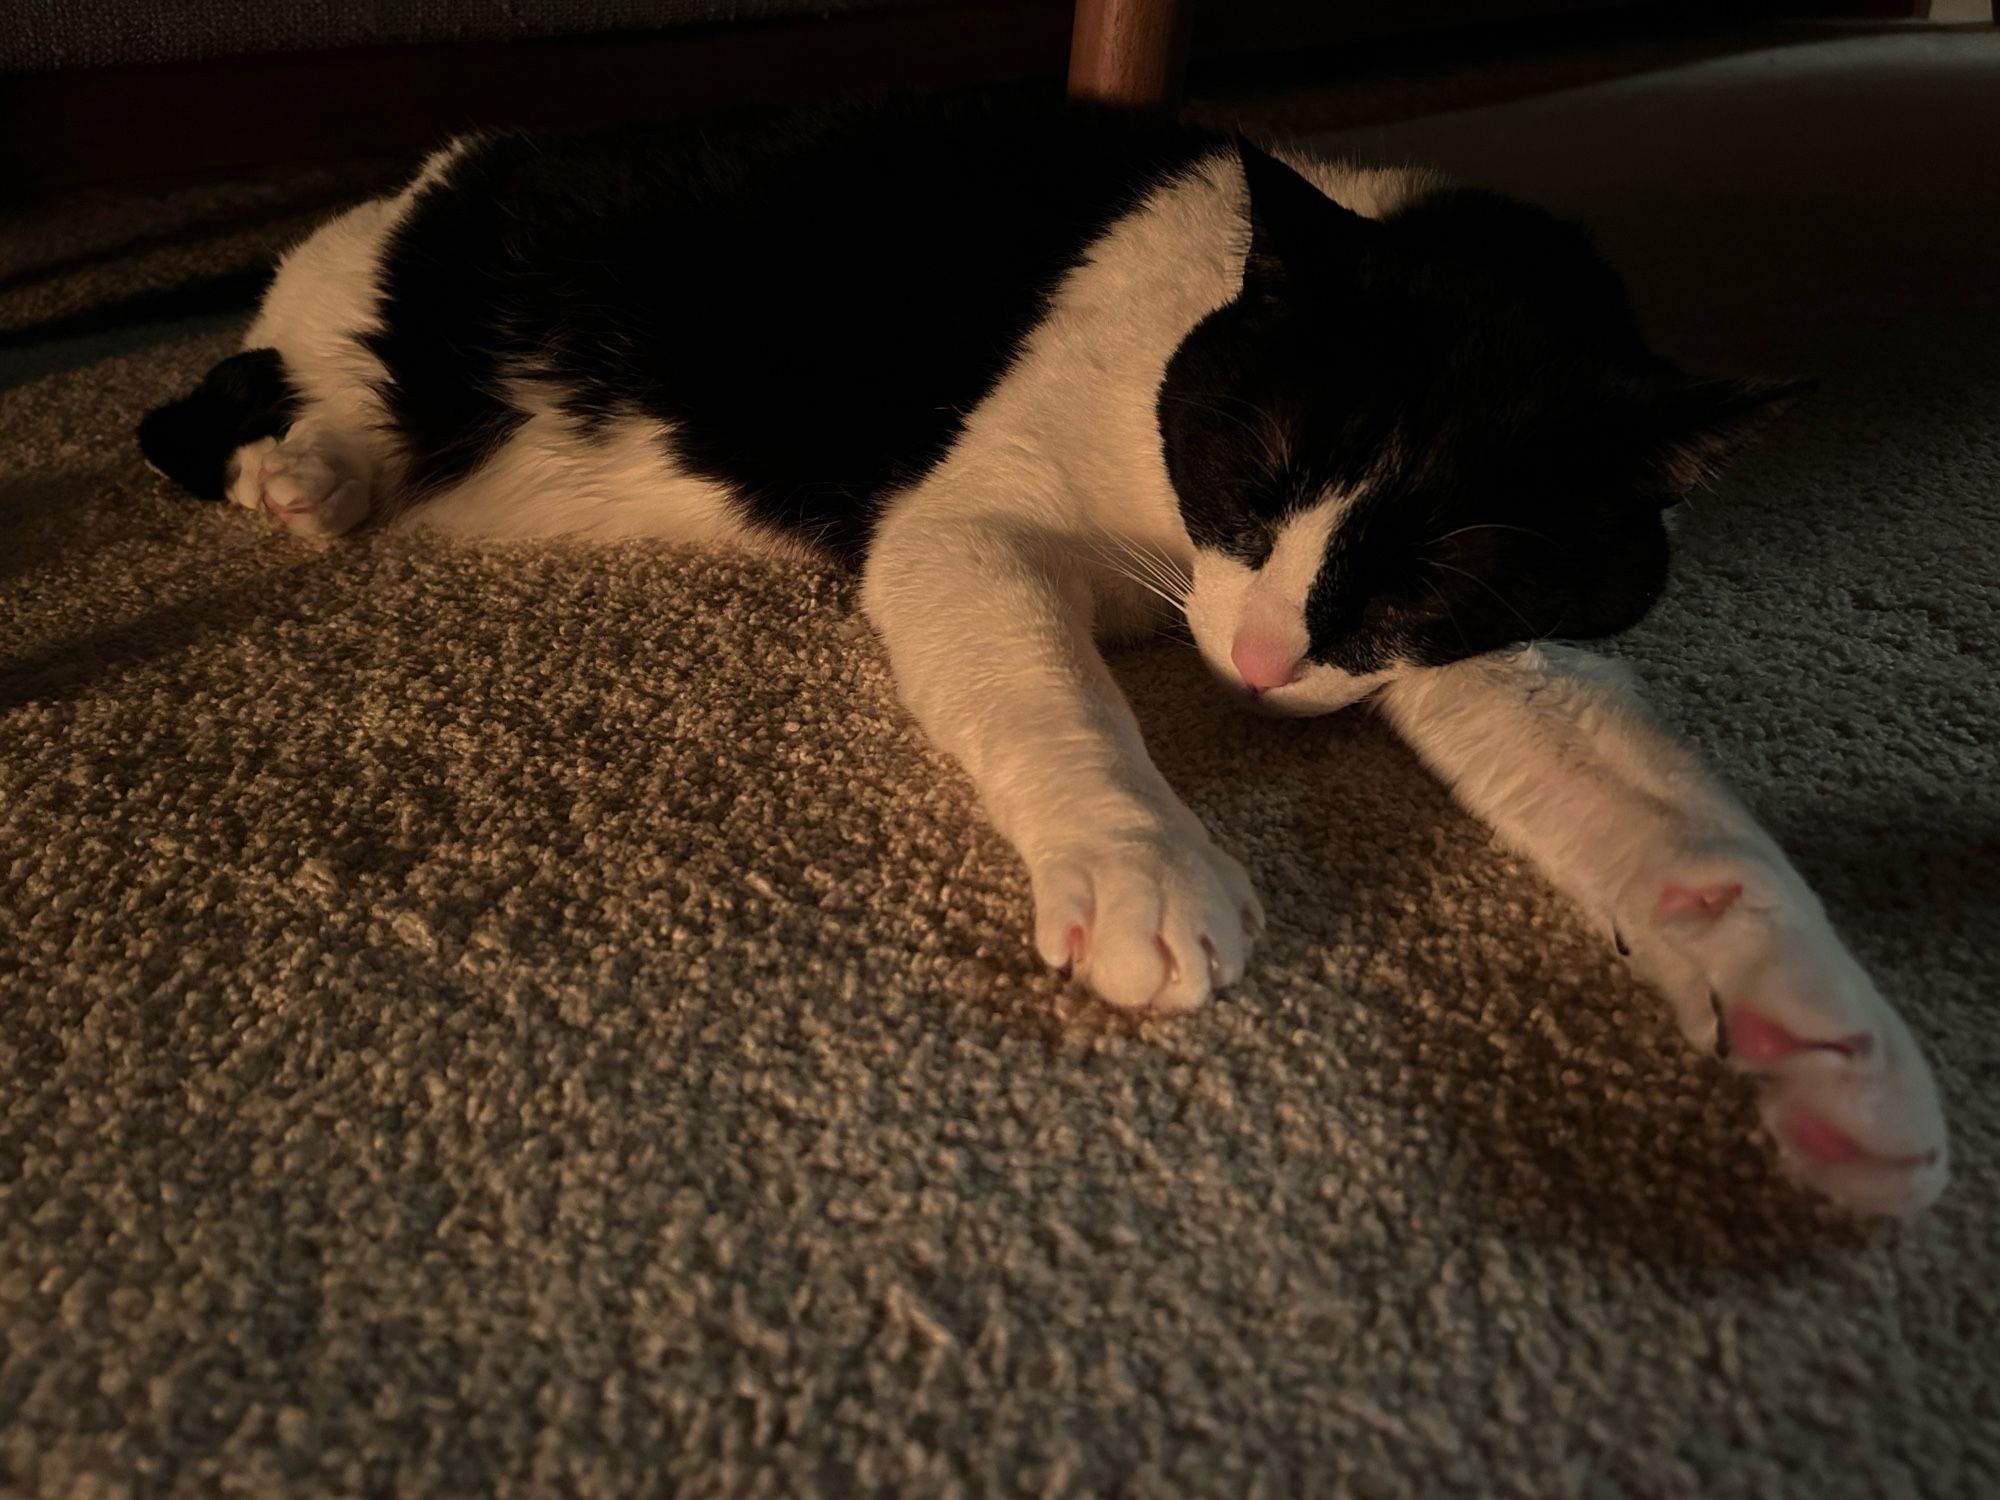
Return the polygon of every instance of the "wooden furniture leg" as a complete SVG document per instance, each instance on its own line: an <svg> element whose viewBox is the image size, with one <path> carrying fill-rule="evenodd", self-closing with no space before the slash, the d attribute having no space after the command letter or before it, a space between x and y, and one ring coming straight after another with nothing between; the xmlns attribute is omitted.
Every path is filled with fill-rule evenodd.
<svg viewBox="0 0 2000 1500"><path fill-rule="evenodd" d="M1193 8L1189 0L1076 0L1068 76L1069 95L1140 107L1172 106L1179 103L1188 20Z"/></svg>

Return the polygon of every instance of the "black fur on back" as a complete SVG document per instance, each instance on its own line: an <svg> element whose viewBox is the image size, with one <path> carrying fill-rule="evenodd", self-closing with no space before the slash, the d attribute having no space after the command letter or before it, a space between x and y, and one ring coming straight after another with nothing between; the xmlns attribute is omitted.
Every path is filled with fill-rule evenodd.
<svg viewBox="0 0 2000 1500"><path fill-rule="evenodd" d="M909 102L771 121L730 122L564 139L501 136L478 143L417 201L385 255L380 330L369 342L387 369L386 404L407 441L419 487L462 477L523 419L509 400L508 379L545 376L580 425L637 413L673 424L675 451L686 468L733 488L756 519L851 550L864 546L880 499L936 464L1038 320L1059 280L1118 216L1221 139L1168 121L1101 110L975 101Z"/></svg>
<svg viewBox="0 0 2000 1500"><path fill-rule="evenodd" d="M197 498L223 500L229 478L228 465L237 447L287 430L295 418L300 401L275 348L245 350L218 363L191 394L147 414L140 425L137 438L145 458L157 470Z"/></svg>

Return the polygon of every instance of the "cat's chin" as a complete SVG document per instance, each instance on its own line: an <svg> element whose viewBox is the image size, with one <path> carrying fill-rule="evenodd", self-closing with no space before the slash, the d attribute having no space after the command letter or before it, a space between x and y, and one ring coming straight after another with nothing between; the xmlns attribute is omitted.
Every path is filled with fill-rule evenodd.
<svg viewBox="0 0 2000 1500"><path fill-rule="evenodd" d="M1387 671L1359 677L1330 672L1325 674L1312 674L1293 684L1256 693L1238 684L1231 684L1231 696L1251 712L1268 717L1308 717L1329 714L1352 706L1368 698L1388 682L1394 674Z"/></svg>

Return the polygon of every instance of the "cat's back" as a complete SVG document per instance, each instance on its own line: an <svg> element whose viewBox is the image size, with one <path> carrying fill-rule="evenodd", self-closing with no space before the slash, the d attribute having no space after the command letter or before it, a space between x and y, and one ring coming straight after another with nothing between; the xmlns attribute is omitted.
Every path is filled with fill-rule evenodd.
<svg viewBox="0 0 2000 1500"><path fill-rule="evenodd" d="M741 117L563 138L504 133L465 141L416 193L383 250L375 352L387 370L390 404L417 455L417 478L433 486L467 474L521 404L518 393L529 381L582 421L636 411L669 426L683 466L731 488L770 522L827 533L862 523L878 497L933 465L1044 313L1050 296L1095 240L1158 187L1223 145L1219 137L1162 119L1091 108L986 100L904 101L775 117Z"/></svg>
<svg viewBox="0 0 2000 1500"><path fill-rule="evenodd" d="M700 269L720 276L750 260L800 267L809 260L850 272L891 261L907 282L916 250L950 250L970 269L978 256L1017 266L1043 256L1071 257L1156 184L1222 144L1220 136L1158 116L1076 104L982 98L895 100L808 111L727 115L659 125L564 135L501 132L467 138L433 178L397 247L408 254L426 237L434 254L454 224L491 232L450 247L469 259L538 261L546 272L566 250L602 270ZM625 251L643 263L622 265Z"/></svg>

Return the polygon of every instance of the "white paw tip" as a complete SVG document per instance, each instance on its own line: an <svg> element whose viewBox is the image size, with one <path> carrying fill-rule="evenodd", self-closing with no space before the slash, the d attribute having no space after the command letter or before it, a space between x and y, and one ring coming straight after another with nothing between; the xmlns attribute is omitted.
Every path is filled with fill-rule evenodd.
<svg viewBox="0 0 2000 1500"><path fill-rule="evenodd" d="M1802 1180L1846 1207L1859 1212L1898 1216L1912 1214L1928 1206L1939 1196L1949 1179L1948 1151L1941 1145L1915 1151L1887 1152L1872 1150L1848 1131L1805 1105L1782 1103L1767 1111L1766 1121L1784 1156Z"/></svg>

